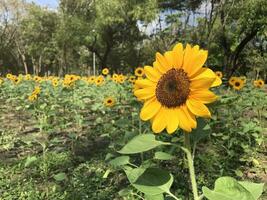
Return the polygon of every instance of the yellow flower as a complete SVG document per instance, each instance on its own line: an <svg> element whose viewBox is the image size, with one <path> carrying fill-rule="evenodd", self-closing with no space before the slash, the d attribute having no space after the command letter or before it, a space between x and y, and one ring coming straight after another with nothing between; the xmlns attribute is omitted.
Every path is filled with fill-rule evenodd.
<svg viewBox="0 0 267 200"><path fill-rule="evenodd" d="M24 80L31 80L31 75L30 74L26 74L24 77Z"/></svg>
<svg viewBox="0 0 267 200"><path fill-rule="evenodd" d="M98 86L102 85L103 84L105 80L103 76L102 75L98 76L95 80L95 84Z"/></svg>
<svg viewBox="0 0 267 200"><path fill-rule="evenodd" d="M35 82L39 82L43 79L42 78L38 76L34 76L34 78L33 78Z"/></svg>
<svg viewBox="0 0 267 200"><path fill-rule="evenodd" d="M239 90L243 88L244 86L244 81L240 78L236 78L233 84L233 88L236 90Z"/></svg>
<svg viewBox="0 0 267 200"><path fill-rule="evenodd" d="M121 74L120 74L117 79L117 82L121 84L124 83L125 79L126 81L126 76L125 76Z"/></svg>
<svg viewBox="0 0 267 200"><path fill-rule="evenodd" d="M151 120L153 132L158 133L162 132L165 128L169 134L173 133L179 127L187 132L191 132L192 128L196 128L197 124L196 120L196 116L205 117L210 117L211 113L205 104L210 103L216 100L217 96L208 89L208 88L220 85L221 81L211 69L202 67L207 58L208 52L204 50L200 50L198 45L192 47L187 43L185 50L180 42L172 50L167 52L163 55L159 53L156 54L156 60L153 64L153 67L145 65L144 70L147 79L140 80L136 80L136 85L141 88L134 91L134 93L137 98L145 101L139 117L143 120Z"/></svg>
<svg viewBox="0 0 267 200"><path fill-rule="evenodd" d="M33 94L29 96L28 99L28 100L32 102L36 100L37 100L38 97L37 94Z"/></svg>
<svg viewBox="0 0 267 200"><path fill-rule="evenodd" d="M91 76L87 79L88 81L86 82L90 83L94 83L95 81L95 76Z"/></svg>
<svg viewBox="0 0 267 200"><path fill-rule="evenodd" d="M13 75L9 73L6 75L6 78L11 79Z"/></svg>
<svg viewBox="0 0 267 200"><path fill-rule="evenodd" d="M233 77L235 76L231 77L230 76L229 82L228 80L229 85L233 86L235 81L237 78L238 77Z"/></svg>
<svg viewBox="0 0 267 200"><path fill-rule="evenodd" d="M109 73L109 69L108 68L104 68L102 71L103 76L104 75L107 75Z"/></svg>
<svg viewBox="0 0 267 200"><path fill-rule="evenodd" d="M112 97L106 97L108 98L104 99L104 105L108 107L111 107L115 105L115 99Z"/></svg>
<svg viewBox="0 0 267 200"><path fill-rule="evenodd" d="M57 80L56 78L52 80L52 84L55 88L56 87L59 85L58 78Z"/></svg>
<svg viewBox="0 0 267 200"><path fill-rule="evenodd" d="M260 79L259 80L255 80L254 82L254 86L260 88L264 87L264 80Z"/></svg>
<svg viewBox="0 0 267 200"><path fill-rule="evenodd" d="M243 80L244 83L246 83L246 79L247 81L246 76L241 76L240 79Z"/></svg>
<svg viewBox="0 0 267 200"><path fill-rule="evenodd" d="M0 78L0 86L4 81L4 80Z"/></svg>
<svg viewBox="0 0 267 200"><path fill-rule="evenodd" d="M42 89L38 86L36 87L35 88L32 94L35 95L33 94L37 95L40 94L41 90Z"/></svg>
<svg viewBox="0 0 267 200"><path fill-rule="evenodd" d="M222 72L220 71L216 71L215 74L220 78L224 77L223 76Z"/></svg>
<svg viewBox="0 0 267 200"><path fill-rule="evenodd" d="M130 83L134 83L136 79L136 77L134 76L130 76L128 80L129 80Z"/></svg>
<svg viewBox="0 0 267 200"><path fill-rule="evenodd" d="M135 69L135 75L139 77L142 77L145 73L143 68L141 67L139 67Z"/></svg>

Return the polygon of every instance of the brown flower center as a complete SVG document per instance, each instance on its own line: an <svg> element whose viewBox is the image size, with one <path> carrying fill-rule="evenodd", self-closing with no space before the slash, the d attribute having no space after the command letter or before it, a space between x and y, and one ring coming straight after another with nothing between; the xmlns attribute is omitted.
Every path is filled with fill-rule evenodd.
<svg viewBox="0 0 267 200"><path fill-rule="evenodd" d="M240 82L235 82L235 86L237 87L240 86Z"/></svg>
<svg viewBox="0 0 267 200"><path fill-rule="evenodd" d="M182 69L176 69L172 68L164 74L162 76L158 82L157 84L156 91L156 97L159 102L164 106L168 107L169 108L173 108L181 105L185 103L190 92L190 81L188 77L186 72Z"/></svg>

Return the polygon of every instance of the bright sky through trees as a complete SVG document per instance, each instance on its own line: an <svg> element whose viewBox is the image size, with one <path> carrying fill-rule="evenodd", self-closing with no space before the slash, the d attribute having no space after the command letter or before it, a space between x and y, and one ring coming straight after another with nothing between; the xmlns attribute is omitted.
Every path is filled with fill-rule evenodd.
<svg viewBox="0 0 267 200"><path fill-rule="evenodd" d="M58 0L26 0L29 2L33 2L37 4L42 6L46 6L52 8L56 8L58 5Z"/></svg>

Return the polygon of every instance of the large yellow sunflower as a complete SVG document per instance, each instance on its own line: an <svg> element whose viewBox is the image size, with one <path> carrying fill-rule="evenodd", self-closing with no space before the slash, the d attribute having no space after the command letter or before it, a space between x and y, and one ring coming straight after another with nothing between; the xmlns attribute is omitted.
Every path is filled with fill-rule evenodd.
<svg viewBox="0 0 267 200"><path fill-rule="evenodd" d="M211 115L205 104L210 103L216 100L217 96L208 89L211 87L221 85L221 80L211 69L202 67L207 58L208 52L204 50L200 50L198 45L192 47L187 43L185 50L180 42L172 50L167 52L163 55L159 53L156 54L156 60L153 64L153 67L145 65L144 70L147 79L140 80L136 80L136 84L140 89L135 90L134 94L139 99L145 101L139 117L143 120L151 120L153 133L161 133L166 127L167 133L173 133L179 127L188 132L197 127L196 116L205 117L210 117Z"/></svg>

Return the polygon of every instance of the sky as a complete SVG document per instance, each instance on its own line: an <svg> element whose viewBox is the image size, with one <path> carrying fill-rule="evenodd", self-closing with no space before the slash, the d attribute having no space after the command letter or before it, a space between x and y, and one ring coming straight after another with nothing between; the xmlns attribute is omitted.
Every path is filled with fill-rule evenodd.
<svg viewBox="0 0 267 200"><path fill-rule="evenodd" d="M29 2L33 2L37 4L42 6L46 6L50 8L56 8L58 5L59 0L26 0Z"/></svg>

